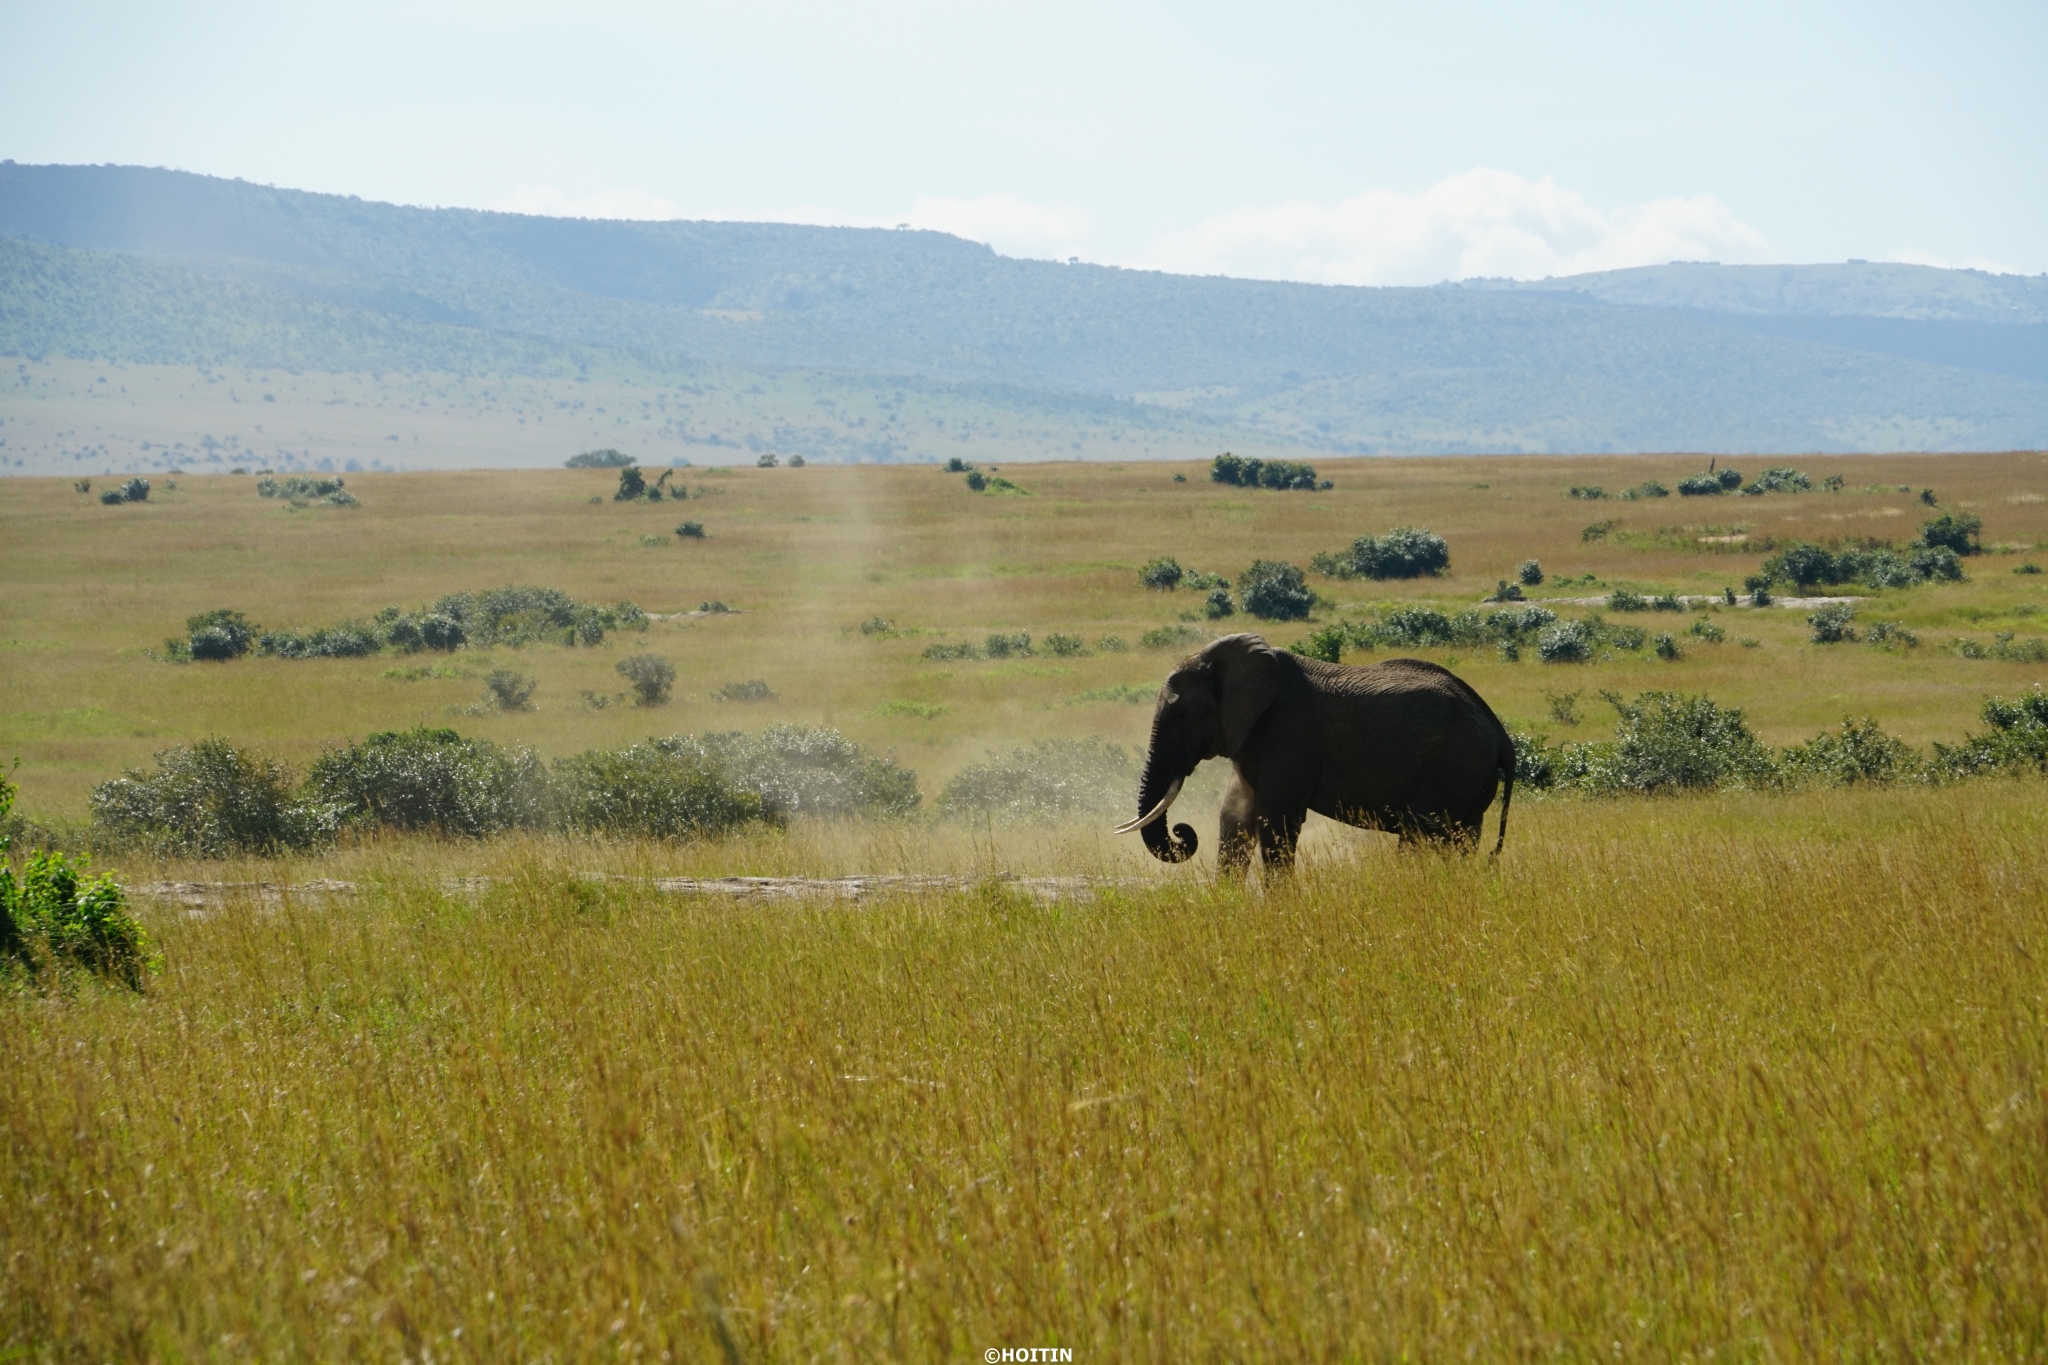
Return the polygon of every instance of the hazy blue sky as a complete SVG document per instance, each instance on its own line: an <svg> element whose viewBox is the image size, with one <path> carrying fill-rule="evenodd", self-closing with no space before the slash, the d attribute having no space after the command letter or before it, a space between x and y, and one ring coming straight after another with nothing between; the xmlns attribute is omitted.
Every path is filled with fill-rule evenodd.
<svg viewBox="0 0 2048 1365"><path fill-rule="evenodd" d="M628 216L732 217L943 226L1016 253L1307 279L1414 283L1473 273L1532 275L1676 258L1809 261L1868 256L2048 272L2048 3L1456 4L677 4L31 4L0 2L0 158L158 165L401 202Z"/></svg>

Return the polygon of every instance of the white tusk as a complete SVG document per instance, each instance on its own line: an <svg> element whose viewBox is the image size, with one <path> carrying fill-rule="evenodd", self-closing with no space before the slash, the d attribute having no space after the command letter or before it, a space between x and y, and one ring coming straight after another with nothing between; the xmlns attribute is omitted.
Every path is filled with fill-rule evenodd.
<svg viewBox="0 0 2048 1365"><path fill-rule="evenodd" d="M1162 798L1149 813L1117 827L1112 832L1116 834L1124 834L1147 826L1162 818L1177 798L1182 786L1184 779L1176 779Z"/></svg>

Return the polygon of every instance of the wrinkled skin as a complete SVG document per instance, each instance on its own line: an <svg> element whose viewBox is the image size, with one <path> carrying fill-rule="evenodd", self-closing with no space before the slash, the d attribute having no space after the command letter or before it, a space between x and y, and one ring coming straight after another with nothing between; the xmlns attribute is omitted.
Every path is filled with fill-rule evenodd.
<svg viewBox="0 0 2048 1365"><path fill-rule="evenodd" d="M1500 851L1516 768L1514 744L1488 705L1462 679L1432 663L1398 658L1363 668L1332 664L1273 649L1254 633L1218 639L1177 666L1159 693L1139 796L1139 815L1150 814L1201 761L1222 756L1234 765L1220 820L1219 865L1227 872L1244 872L1255 846L1268 868L1291 868L1301 827L1309 810L1358 827L1397 833L1404 844L1426 841L1471 846L1479 840L1484 812L1501 791ZM1199 847L1195 831L1185 823L1170 827L1163 812L1139 829L1149 851L1164 862L1184 862Z"/></svg>

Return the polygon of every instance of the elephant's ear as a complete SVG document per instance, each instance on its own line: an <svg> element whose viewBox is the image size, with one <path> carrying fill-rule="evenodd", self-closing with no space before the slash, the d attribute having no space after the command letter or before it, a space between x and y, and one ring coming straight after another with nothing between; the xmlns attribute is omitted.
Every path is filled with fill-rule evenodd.
<svg viewBox="0 0 2048 1365"><path fill-rule="evenodd" d="M1244 634L1227 637L1211 646L1213 666L1217 669L1224 757L1234 757L1243 748L1256 724L1277 697L1281 682L1281 664L1277 653L1258 635Z"/></svg>

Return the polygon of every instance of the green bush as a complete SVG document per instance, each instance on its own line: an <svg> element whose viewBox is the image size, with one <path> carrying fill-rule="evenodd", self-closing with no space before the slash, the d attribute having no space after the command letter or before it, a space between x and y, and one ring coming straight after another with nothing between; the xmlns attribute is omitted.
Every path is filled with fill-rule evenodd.
<svg viewBox="0 0 2048 1365"><path fill-rule="evenodd" d="M980 492L986 490L989 482L986 476L978 470L969 469L965 477L965 483L970 491Z"/></svg>
<svg viewBox="0 0 2048 1365"><path fill-rule="evenodd" d="M1266 461L1236 457L1226 451L1211 462L1210 477L1213 482L1240 487L1312 491L1329 485L1318 480L1315 468L1305 463L1276 460Z"/></svg>
<svg viewBox="0 0 2048 1365"><path fill-rule="evenodd" d="M1121 637L1113 634L1107 634L1097 639L1096 648L1100 651L1106 653L1122 653L1127 651L1129 647L1125 640Z"/></svg>
<svg viewBox="0 0 2048 1365"><path fill-rule="evenodd" d="M1498 579L1496 589L1485 600L1492 603L1518 602L1524 600L1525 595L1520 584Z"/></svg>
<svg viewBox="0 0 2048 1365"><path fill-rule="evenodd" d="M2039 564L2029 561L2021 564L2013 568L2012 573L2016 575L2037 575L2044 572Z"/></svg>
<svg viewBox="0 0 2048 1365"><path fill-rule="evenodd" d="M339 813L317 802L298 800L293 772L283 763L238 749L224 739L209 739L155 754L156 771L133 770L96 788L90 797L94 824L113 843L139 846L164 853L212 857L309 849L332 839Z"/></svg>
<svg viewBox="0 0 2048 1365"><path fill-rule="evenodd" d="M1137 779L1136 767L1125 749L1093 739L1045 739L962 769L944 788L936 804L943 817L1041 823L1108 816L1129 806Z"/></svg>
<svg viewBox="0 0 2048 1365"><path fill-rule="evenodd" d="M1207 618L1213 620L1223 619L1235 613L1236 608L1228 588L1220 585L1210 590L1204 600L1204 613Z"/></svg>
<svg viewBox="0 0 2048 1365"><path fill-rule="evenodd" d="M958 456L948 458L941 472L956 474L963 474L967 472L973 467Z"/></svg>
<svg viewBox="0 0 2048 1365"><path fill-rule="evenodd" d="M303 633L288 631L265 632L257 640L258 653L264 656L291 659L364 657L378 652L383 646L382 634L373 626L353 622Z"/></svg>
<svg viewBox="0 0 2048 1365"><path fill-rule="evenodd" d="M1532 558L1522 562L1517 571L1518 582L1524 586L1540 586L1544 581L1545 576L1538 561Z"/></svg>
<svg viewBox="0 0 2048 1365"><path fill-rule="evenodd" d="M1573 485L1568 492L1568 496L1574 499L1585 500L1604 500L1607 496L1603 486L1596 485Z"/></svg>
<svg viewBox="0 0 2048 1365"><path fill-rule="evenodd" d="M565 463L566 468L590 468L613 469L625 467L635 463L635 458L610 447L581 453L571 457Z"/></svg>
<svg viewBox="0 0 2048 1365"><path fill-rule="evenodd" d="M614 501L638 500L644 497L647 491L647 484L644 474L638 467L630 464L619 468L618 485L613 497Z"/></svg>
<svg viewBox="0 0 2048 1365"><path fill-rule="evenodd" d="M1754 496L1776 492L1809 492L1813 483L1803 472L1790 468L1778 467L1767 469L1754 481L1742 489L1743 495Z"/></svg>
<svg viewBox="0 0 2048 1365"><path fill-rule="evenodd" d="M1439 575L1449 567L1448 543L1425 528L1396 527L1380 537L1362 536L1347 549L1335 555L1319 554L1311 561L1315 571L1329 577L1385 580Z"/></svg>
<svg viewBox="0 0 2048 1365"><path fill-rule="evenodd" d="M515 828L538 828L547 821L547 776L534 756L523 751L507 752L485 741L465 739L451 729L422 728L372 734L359 743L328 749L312 764L305 786L305 798L356 827L431 831L445 836L482 837Z"/></svg>
<svg viewBox="0 0 2048 1365"><path fill-rule="evenodd" d="M1034 653L1030 634L1021 632L1014 634L991 633L985 640L984 649L987 657L993 659L1016 657L1030 657Z"/></svg>
<svg viewBox="0 0 2048 1365"><path fill-rule="evenodd" d="M87 859L73 861L61 852L29 852L19 874L0 860L0 968L14 967L35 978L51 967L82 969L139 992L148 973L159 966L144 929L129 915L123 890L110 875L86 876Z"/></svg>
<svg viewBox="0 0 2048 1365"><path fill-rule="evenodd" d="M1854 607L1846 603L1831 603L1823 606L1806 618L1810 628L1810 642L1818 644L1830 644L1856 640L1856 632L1852 624L1856 615Z"/></svg>
<svg viewBox="0 0 2048 1365"><path fill-rule="evenodd" d="M2039 684L2017 698L1986 697L1980 713L1990 732L1970 736L1954 750L1936 743L1934 766L1939 775L1952 778L1986 774L2033 772L2048 773L2048 693Z"/></svg>
<svg viewBox="0 0 2048 1365"><path fill-rule="evenodd" d="M344 493L344 481L341 477L319 478L302 476L272 477L259 478L256 486L259 496L266 498L283 498L295 501L318 499L331 499L336 495ZM355 501L350 497L348 506Z"/></svg>
<svg viewBox="0 0 2048 1365"><path fill-rule="evenodd" d="M1342 624L1334 624L1321 627L1303 639L1289 646L1290 651L1304 657L1313 658L1334 664L1341 662L1342 650L1348 642L1348 632Z"/></svg>
<svg viewBox="0 0 2048 1365"><path fill-rule="evenodd" d="M1678 483L1677 490L1681 496L1711 496L1733 491L1741 487L1743 480L1741 473L1731 468L1705 472L1689 476Z"/></svg>
<svg viewBox="0 0 2048 1365"><path fill-rule="evenodd" d="M1257 560L1238 577L1239 596L1246 611L1265 620L1298 620L1307 618L1313 604L1313 598L1301 569L1281 561Z"/></svg>
<svg viewBox="0 0 2048 1365"><path fill-rule="evenodd" d="M1917 647L1920 642L1918 636L1899 622L1881 621L1872 624L1865 633L1866 642L1883 648L1902 647L1909 649Z"/></svg>
<svg viewBox="0 0 2048 1365"><path fill-rule="evenodd" d="M622 837L673 839L718 834L763 819L767 813L761 797L738 786L720 761L692 745L654 741L616 751L594 751L557 761L552 774L561 821L572 830Z"/></svg>
<svg viewBox="0 0 2048 1365"><path fill-rule="evenodd" d="M677 537L685 539L703 539L706 535L703 523L695 521L684 521L677 526L674 533Z"/></svg>
<svg viewBox="0 0 2048 1365"><path fill-rule="evenodd" d="M1654 653L1661 659L1668 661L1678 661L1682 656L1682 650L1674 636L1668 633L1663 633L1654 638Z"/></svg>
<svg viewBox="0 0 2048 1365"><path fill-rule="evenodd" d="M897 633L893 622L876 614L862 623L859 628L862 635L869 637L894 637Z"/></svg>
<svg viewBox="0 0 2048 1365"><path fill-rule="evenodd" d="M1142 586L1155 591L1170 591L1177 587L1182 579L1184 571L1177 561L1169 557L1162 557L1148 562L1139 570L1139 580Z"/></svg>
<svg viewBox="0 0 2048 1365"><path fill-rule="evenodd" d="M1705 697L1652 691L1640 694L1631 703L1606 693L1620 718L1613 742L1570 746L1560 760L1560 771L1571 783L1593 791L1654 793L1748 784L1768 780L1775 771L1771 755L1747 726L1739 709L1722 707Z"/></svg>
<svg viewBox="0 0 2048 1365"><path fill-rule="evenodd" d="M1084 639L1076 635L1055 632L1047 635L1044 642L1048 652L1057 657L1077 657L1087 654L1087 647Z"/></svg>
<svg viewBox="0 0 2048 1365"><path fill-rule="evenodd" d="M517 712L531 709L531 698L537 687L536 680L508 668L500 668L492 671L484 680L491 704L500 712Z"/></svg>
<svg viewBox="0 0 2048 1365"><path fill-rule="evenodd" d="M1973 555L1982 552L1978 538L1982 528L1982 518L1971 512L1950 512L1924 522L1922 530L1922 543L1930 548L1946 549L1959 556Z"/></svg>
<svg viewBox="0 0 2048 1365"><path fill-rule="evenodd" d="M1209 637L1205 632L1184 624L1158 627L1140 634L1139 643L1142 648L1156 650L1180 648L1205 642Z"/></svg>
<svg viewBox="0 0 2048 1365"><path fill-rule="evenodd" d="M1711 643L1719 644L1725 640L1725 630L1717 622L1703 617L1693 622L1689 630L1689 634Z"/></svg>
<svg viewBox="0 0 2048 1365"><path fill-rule="evenodd" d="M1607 601L1608 609L1620 612L1636 612L1648 610L1650 602L1639 594L1624 588L1617 588L1610 595Z"/></svg>
<svg viewBox="0 0 2048 1365"><path fill-rule="evenodd" d="M197 660L226 661L241 657L250 651L258 628L250 624L240 612L224 609L218 609L188 618L186 624L187 630L186 651L190 658ZM175 652L176 644L169 641Z"/></svg>
<svg viewBox="0 0 2048 1365"><path fill-rule="evenodd" d="M981 650L970 642L940 642L927 646L922 652L921 658L932 661L945 661L978 659L982 657Z"/></svg>
<svg viewBox="0 0 2048 1365"><path fill-rule="evenodd" d="M636 695L638 704L644 707L658 706L667 703L676 676L675 669L667 660L653 654L638 654L619 661L614 668L627 682Z"/></svg>
<svg viewBox="0 0 2048 1365"><path fill-rule="evenodd" d="M1670 496L1670 490L1662 483L1653 478L1623 491L1621 496L1627 500L1636 500L1663 498Z"/></svg>
<svg viewBox="0 0 2048 1365"><path fill-rule="evenodd" d="M1816 780L1827 785L1885 784L1917 777L1922 771L1921 759L1910 746L1884 733L1875 719L1866 718L1859 723L1846 718L1837 732L1818 734L1812 741L1785 749L1778 761L1787 780Z"/></svg>
<svg viewBox="0 0 2048 1365"><path fill-rule="evenodd" d="M753 702L778 700L778 696L762 678L752 680L728 682L722 685L711 694L713 700L721 702Z"/></svg>
<svg viewBox="0 0 2048 1365"><path fill-rule="evenodd" d="M658 741L668 745L694 745L721 763L735 785L758 796L772 818L811 817L892 817L912 814L920 803L915 771L898 766L892 759L872 757L831 727L776 724L753 736L731 733Z"/></svg>
<svg viewBox="0 0 2048 1365"><path fill-rule="evenodd" d="M1540 659L1546 663L1578 663L1590 659L1593 651L1592 636L1585 622L1578 620L1565 620L1545 627L1538 636L1538 651Z"/></svg>

